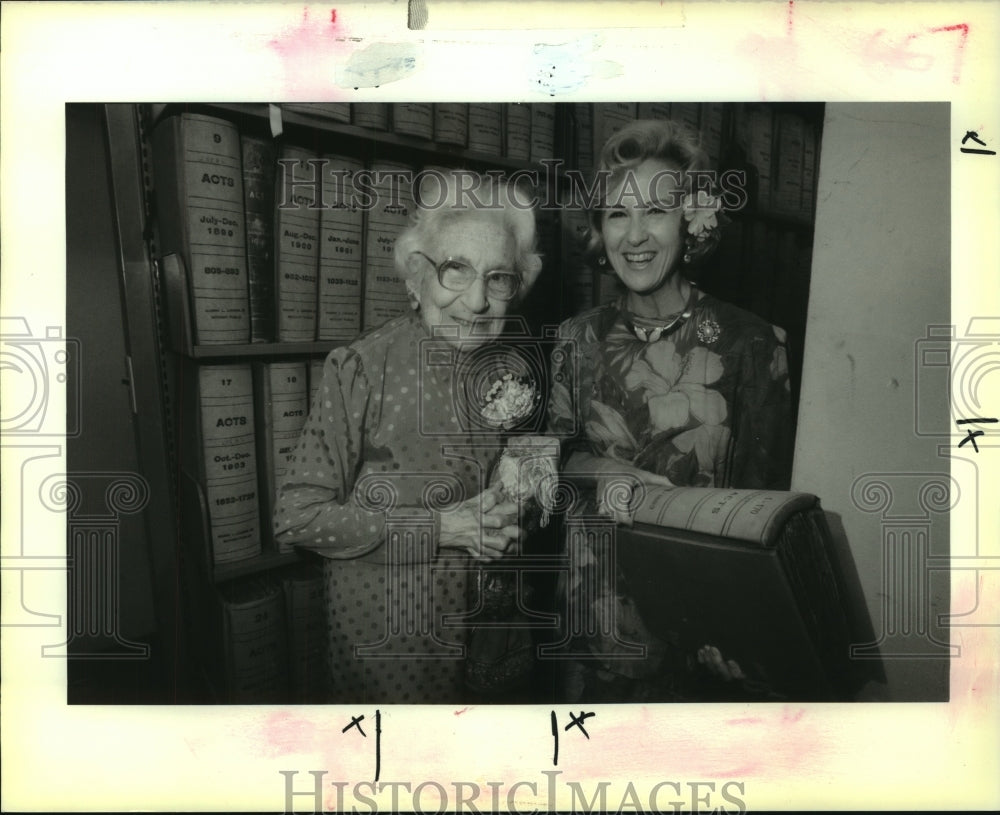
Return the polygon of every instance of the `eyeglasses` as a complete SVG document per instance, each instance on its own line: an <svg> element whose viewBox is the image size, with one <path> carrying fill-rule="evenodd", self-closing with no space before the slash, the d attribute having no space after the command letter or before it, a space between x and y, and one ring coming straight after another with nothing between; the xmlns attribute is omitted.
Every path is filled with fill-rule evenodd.
<svg viewBox="0 0 1000 815"><path fill-rule="evenodd" d="M439 283L445 288L451 291L460 292L467 290L481 274L470 265L454 258L447 258L439 264L422 252L417 251L413 253L425 258L435 269ZM483 274L486 284L487 294L492 298L505 301L513 299L519 290L521 283L520 276L512 272L501 270L494 270Z"/></svg>

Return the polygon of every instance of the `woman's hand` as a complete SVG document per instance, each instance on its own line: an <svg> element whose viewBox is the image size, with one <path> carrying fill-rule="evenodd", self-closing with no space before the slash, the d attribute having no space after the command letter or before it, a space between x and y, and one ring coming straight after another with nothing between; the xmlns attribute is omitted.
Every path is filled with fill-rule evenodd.
<svg viewBox="0 0 1000 815"><path fill-rule="evenodd" d="M736 660L725 660L717 647L705 645L698 650L697 655L698 662L706 668L715 677L728 681L745 679L746 677Z"/></svg>
<svg viewBox="0 0 1000 815"><path fill-rule="evenodd" d="M667 477L614 461L604 459L614 465L608 467L608 471L597 477L596 485L598 505L604 513L610 515L616 522L630 527L633 522L632 512L634 511L633 499L637 490L644 488L671 488L675 487L672 481ZM631 492L626 493L629 482L631 482Z"/></svg>
<svg viewBox="0 0 1000 815"><path fill-rule="evenodd" d="M472 498L441 513L439 547L463 550L476 559L488 561L497 559L508 553L508 549L519 541L522 531L516 524L518 508L515 502L501 502L495 490L491 488Z"/></svg>

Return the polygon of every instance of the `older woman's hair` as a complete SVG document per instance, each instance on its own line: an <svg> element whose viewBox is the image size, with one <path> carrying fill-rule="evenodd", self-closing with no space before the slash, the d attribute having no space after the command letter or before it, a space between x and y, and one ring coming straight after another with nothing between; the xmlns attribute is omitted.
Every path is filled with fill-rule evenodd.
<svg viewBox="0 0 1000 815"><path fill-rule="evenodd" d="M410 263L411 256L416 252L424 252L436 233L447 223L471 215L486 215L494 220L498 229L504 230L514 240L513 268L521 277L520 298L533 286L542 268L542 260L536 249L536 222L529 195L524 189L492 176L484 176L470 171L427 169L417 177L422 181L414 190L417 202L411 224L397 237L394 247L394 261L397 272L412 290L416 284L417 269L426 267Z"/></svg>
<svg viewBox="0 0 1000 815"><path fill-rule="evenodd" d="M606 174L610 190L626 173L648 160L659 160L679 171L681 186L687 194L693 192L692 171L710 169L707 154L702 148L699 134L687 124L671 120L635 120L610 136L601 150L597 172ZM590 233L587 250L590 255L597 256L603 252L603 243L600 232L601 218L601 207L594 207L589 211ZM692 248L693 257L701 257L711 252L717 243L717 233L714 239Z"/></svg>

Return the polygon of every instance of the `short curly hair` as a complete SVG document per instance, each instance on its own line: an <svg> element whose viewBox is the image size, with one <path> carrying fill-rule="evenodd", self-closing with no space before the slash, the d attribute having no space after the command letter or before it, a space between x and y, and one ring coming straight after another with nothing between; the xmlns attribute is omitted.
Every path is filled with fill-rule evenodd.
<svg viewBox="0 0 1000 815"><path fill-rule="evenodd" d="M532 288L542 269L542 260L536 249L536 226L535 215L527 194L517 186L492 176L485 176L471 171L427 169L417 177L426 180L434 179L440 186L433 194L427 191L426 200L421 200L420 188L414 190L417 201L411 223L397 238L394 245L394 260L396 271L412 292L417 289L416 277L421 273L408 261L414 252L424 251L431 238L445 223L473 214L493 216L498 227L511 236L514 242L513 268L522 277L517 299L522 298Z"/></svg>
<svg viewBox="0 0 1000 815"><path fill-rule="evenodd" d="M707 154L703 149L699 133L687 124L672 120L635 120L612 135L602 147L596 172L607 176L609 188L622 178L628 170L632 170L647 160L659 160L679 171L681 186L686 193L693 193L692 171L711 170ZM588 217L590 228L587 249L588 255L595 258L603 254L604 248L601 232L601 204L589 208ZM688 253L694 261L712 252L718 244L719 229L703 242L688 242Z"/></svg>

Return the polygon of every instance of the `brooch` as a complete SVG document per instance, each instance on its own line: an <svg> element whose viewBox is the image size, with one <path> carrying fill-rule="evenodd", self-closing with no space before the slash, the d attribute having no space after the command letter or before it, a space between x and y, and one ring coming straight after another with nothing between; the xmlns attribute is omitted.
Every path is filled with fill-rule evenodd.
<svg viewBox="0 0 1000 815"><path fill-rule="evenodd" d="M710 345L717 341L721 334L721 329L716 321L710 319L706 319L699 322L697 329L697 335L699 340L704 343Z"/></svg>

